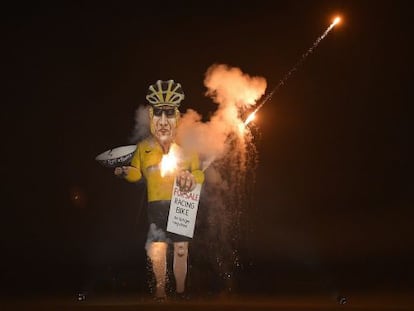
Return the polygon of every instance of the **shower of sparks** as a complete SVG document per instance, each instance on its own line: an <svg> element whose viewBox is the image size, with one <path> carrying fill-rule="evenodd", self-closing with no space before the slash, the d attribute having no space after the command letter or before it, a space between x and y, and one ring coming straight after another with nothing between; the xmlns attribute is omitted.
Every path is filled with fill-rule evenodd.
<svg viewBox="0 0 414 311"><path fill-rule="evenodd" d="M297 62L284 76L279 82L273 90L266 96L262 102L247 118L244 123L245 126L249 124L254 118L257 111L261 109L266 102L270 100L275 93L284 85L291 76L304 62L307 58L327 35L332 29L336 25L341 21L341 17L336 17L333 21L327 28L322 35L318 37L312 45L301 57Z"/></svg>

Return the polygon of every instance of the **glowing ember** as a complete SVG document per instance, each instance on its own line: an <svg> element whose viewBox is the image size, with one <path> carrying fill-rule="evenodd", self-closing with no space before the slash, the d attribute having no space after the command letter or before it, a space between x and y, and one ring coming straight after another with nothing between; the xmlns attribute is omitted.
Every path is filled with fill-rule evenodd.
<svg viewBox="0 0 414 311"><path fill-rule="evenodd" d="M161 173L161 177L164 177L165 175L173 173L177 168L178 157L177 154L177 146L174 144L172 144L168 153L163 155L160 165Z"/></svg>

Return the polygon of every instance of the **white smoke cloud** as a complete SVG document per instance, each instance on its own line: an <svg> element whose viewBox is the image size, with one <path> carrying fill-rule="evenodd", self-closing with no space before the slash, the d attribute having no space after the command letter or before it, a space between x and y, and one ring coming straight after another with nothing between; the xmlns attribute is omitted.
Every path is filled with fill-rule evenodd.
<svg viewBox="0 0 414 311"><path fill-rule="evenodd" d="M259 98L263 95L266 88L266 80L262 77L252 77L247 74L242 72L238 67L230 67L224 64L214 64L208 68L204 81L205 86L208 88L206 95L212 97L214 101L220 105L234 105L238 108L245 108L250 105L254 105Z"/></svg>
<svg viewBox="0 0 414 311"><path fill-rule="evenodd" d="M202 122L201 117L196 111L189 109L183 116L180 122L177 132L177 140L184 149L198 152L202 159L219 159L229 151L231 141L230 136L235 135L240 138L245 135L245 130L244 122L241 118L244 112L252 106L264 94L266 87L266 80L262 77L252 77L235 67L230 67L223 64L216 64L209 67L205 75L204 84L207 88L206 95L212 98L214 102L218 104L218 107L208 122Z"/></svg>
<svg viewBox="0 0 414 311"><path fill-rule="evenodd" d="M228 290L233 287L231 278L236 272L239 261L238 242L244 230L249 230L241 215L251 206L254 181L254 174L257 163L257 153L249 127L244 126L245 115L265 92L266 86L266 80L261 77L251 77L240 69L221 64L214 64L206 72L204 83L207 89L206 96L211 97L218 106L208 122L202 122L201 116L193 110L188 110L183 116L179 124L177 141L185 149L195 151L200 155L205 173L205 183L203 184L200 204L203 221L208 224L203 232L197 238L202 240L213 256L210 261L215 263L218 274L222 277Z"/></svg>
<svg viewBox="0 0 414 311"><path fill-rule="evenodd" d="M132 143L136 143L142 140L150 135L150 124L149 113L148 111L149 107L147 106L139 106L136 111L135 114L135 126L131 136L129 140Z"/></svg>

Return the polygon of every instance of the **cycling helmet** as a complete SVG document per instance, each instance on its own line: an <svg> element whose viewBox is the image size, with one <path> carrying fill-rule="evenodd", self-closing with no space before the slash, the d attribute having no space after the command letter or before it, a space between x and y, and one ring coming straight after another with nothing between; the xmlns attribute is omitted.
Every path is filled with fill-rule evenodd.
<svg viewBox="0 0 414 311"><path fill-rule="evenodd" d="M180 103L184 98L184 93L181 87L181 84L177 83L173 80L165 81L159 80L154 84L150 85L148 91L146 98L151 105L155 107L167 105L168 106L179 107Z"/></svg>

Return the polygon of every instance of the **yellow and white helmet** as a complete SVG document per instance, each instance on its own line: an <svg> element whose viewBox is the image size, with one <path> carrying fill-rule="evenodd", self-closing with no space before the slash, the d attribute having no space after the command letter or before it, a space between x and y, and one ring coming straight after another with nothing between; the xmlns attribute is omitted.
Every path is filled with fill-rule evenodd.
<svg viewBox="0 0 414 311"><path fill-rule="evenodd" d="M180 83L176 83L174 80L170 80L166 81L159 80L154 84L149 86L148 92L146 98L151 105L155 107L160 106L165 106L163 105L172 106L178 108L181 102L185 96Z"/></svg>

